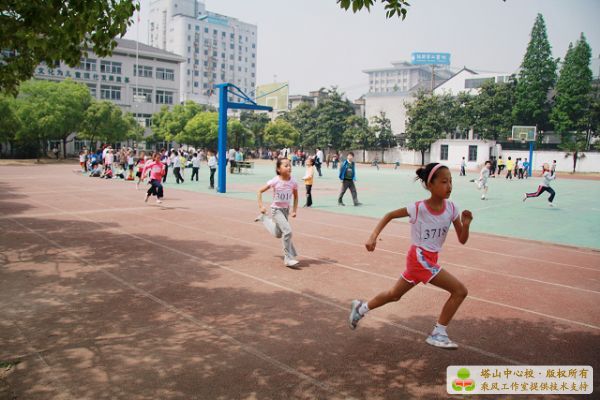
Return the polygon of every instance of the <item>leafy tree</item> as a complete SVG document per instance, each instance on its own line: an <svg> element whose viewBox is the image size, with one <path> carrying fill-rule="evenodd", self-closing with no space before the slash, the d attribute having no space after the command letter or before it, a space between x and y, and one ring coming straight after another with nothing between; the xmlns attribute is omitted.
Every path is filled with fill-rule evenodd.
<svg viewBox="0 0 600 400"><path fill-rule="evenodd" d="M406 0L381 0L381 4L382 2L386 11L386 18L391 18L395 15L402 18L403 21L406 16L407 10L410 5ZM351 6L354 13L360 10L365 9L370 12L370 9L377 0L337 0L337 2L343 10L348 10Z"/></svg>
<svg viewBox="0 0 600 400"><path fill-rule="evenodd" d="M252 132L245 127L241 122L235 119L230 119L228 122L227 134L228 138L228 145L232 146L235 148L245 147L253 144Z"/></svg>
<svg viewBox="0 0 600 400"><path fill-rule="evenodd" d="M19 82L27 80L33 76L36 66L42 62L51 65L63 60L71 67L78 65L82 56L86 54L86 49L91 49L100 57L109 56L116 44L115 37L124 35L131 22L132 15L139 6L136 2L128 1L99 0L45 1L13 0L0 2L0 49L8 49L0 57L0 91L16 94Z"/></svg>
<svg viewBox="0 0 600 400"><path fill-rule="evenodd" d="M126 129L126 134L125 138L128 142L129 140L136 141L141 141L144 136L144 128L135 118L132 113L127 112L123 114L123 119L125 123Z"/></svg>
<svg viewBox="0 0 600 400"><path fill-rule="evenodd" d="M513 109L513 116L516 123L520 125L536 125L540 128L547 130L549 126L549 118L550 104L548 95L556 80L556 71L558 60L553 59L550 44L547 37L545 22L542 15L538 14L531 33L531 37L522 64L516 88L515 105Z"/></svg>
<svg viewBox="0 0 600 400"><path fill-rule="evenodd" d="M278 148L292 146L297 141L299 134L297 130L288 122L282 119L278 119L269 123L265 129L264 141L269 145Z"/></svg>
<svg viewBox="0 0 600 400"><path fill-rule="evenodd" d="M376 142L377 146L381 151L381 162L384 163L384 155L385 149L388 149L396 145L396 139L392 132L390 119L388 119L385 112L381 111L379 115L377 115L372 118L373 126L372 128L376 137Z"/></svg>
<svg viewBox="0 0 600 400"><path fill-rule="evenodd" d="M20 121L16 113L16 104L15 99L10 96L0 94L0 143L7 142L11 142L14 140L16 133L20 128Z"/></svg>
<svg viewBox="0 0 600 400"><path fill-rule="evenodd" d="M183 130L173 138L180 143L186 143L194 146L195 147L204 147L216 150L218 142L218 112L204 111L197 114L189 120Z"/></svg>
<svg viewBox="0 0 600 400"><path fill-rule="evenodd" d="M240 120L246 129L250 131L254 139L256 146L261 147L265 144L263 138L265 128L270 121L268 114L264 113L256 113L245 111L240 114Z"/></svg>
<svg viewBox="0 0 600 400"><path fill-rule="evenodd" d="M473 128L477 130L479 122L476 110L477 96L469 94L465 92L460 92L455 98L452 107L451 116L455 130L464 135L468 135L468 131Z"/></svg>
<svg viewBox="0 0 600 400"><path fill-rule="evenodd" d="M115 143L128 139L128 134L132 129L131 120L124 119L123 112L117 105L110 101L103 100L101 101L93 101L84 114L83 120L80 127L78 135L79 138L90 140L91 144L91 150L95 149L98 141L105 143ZM131 116L135 124L139 127L139 123Z"/></svg>
<svg viewBox="0 0 600 400"><path fill-rule="evenodd" d="M343 134L347 129L347 123L348 117L355 115L354 109L350 101L342 98L342 94L338 92L334 86L328 93L326 98L320 101L315 110L316 118L316 124L314 128L311 132L313 136L311 138L310 144L316 147L332 147L338 149L343 148L344 140Z"/></svg>
<svg viewBox="0 0 600 400"><path fill-rule="evenodd" d="M515 82L512 80L506 83L496 83L492 80L483 84L478 95L474 97L473 106L472 110L466 109L474 114L471 122L475 128L481 135L483 139L506 140L511 131L513 124L513 119L512 112L515 100Z"/></svg>
<svg viewBox="0 0 600 400"><path fill-rule="evenodd" d="M372 148L376 145L377 138L375 135L374 131L368 124L368 119L355 115L352 116L347 119L347 128L344 133L344 137L347 141L343 148L351 148L355 147L363 149L363 160L366 160L366 150Z"/></svg>
<svg viewBox="0 0 600 400"><path fill-rule="evenodd" d="M163 141L171 142L182 132L189 121L200 112L209 110L214 112L214 108L208 106L204 106L188 100L183 104L175 105L170 111L168 106L163 106L159 112L154 114L152 118L152 124L153 140L158 142Z"/></svg>
<svg viewBox="0 0 600 400"><path fill-rule="evenodd" d="M592 128L591 124L592 116L592 72L590 68L591 49L582 33L574 48L570 43L564 61L556 87L555 105L552 111L551 118L557 132L561 134L562 142L560 148L573 157L573 173L575 172L577 159L582 156L581 152L587 150L589 137Z"/></svg>
<svg viewBox="0 0 600 400"><path fill-rule="evenodd" d="M302 103L289 112L284 114L281 118L291 124L296 129L299 134L299 144L302 148L307 147L317 147L315 129L317 125L316 121L317 117L317 111L315 107L307 103Z"/></svg>
<svg viewBox="0 0 600 400"><path fill-rule="evenodd" d="M85 112L91 101L89 90L85 85L66 80L59 83L33 80L24 83L18 99L19 108L18 115L23 124L21 129L17 134L17 138L21 140L32 140L41 143L45 151L47 140L61 140L63 145L63 156L66 157L66 139L72 133L78 131Z"/></svg>
<svg viewBox="0 0 600 400"><path fill-rule="evenodd" d="M420 151L422 156L422 164L424 164L424 158L425 152L429 150L431 145L442 137L445 128L445 124L443 114L443 102L440 96L433 95L429 95L421 91L417 95L414 103L406 103L408 120L406 129L407 137L407 148Z"/></svg>

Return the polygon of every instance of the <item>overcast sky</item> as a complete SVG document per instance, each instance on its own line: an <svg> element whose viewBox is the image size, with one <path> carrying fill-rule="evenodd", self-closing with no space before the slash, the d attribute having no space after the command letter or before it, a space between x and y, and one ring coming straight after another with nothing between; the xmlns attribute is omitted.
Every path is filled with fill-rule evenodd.
<svg viewBox="0 0 600 400"><path fill-rule="evenodd" d="M275 75L279 82L286 81L290 82L290 94L304 94L311 90L336 85L353 100L368 90L367 77L361 70L388 67L392 61L409 60L412 52L450 52L452 66L458 68L465 66L481 71L514 72L521 63L537 13L541 13L545 18L549 40L555 57L564 57L568 44L577 40L581 32L585 33L594 58L600 55L600 0L452 0L412 0L406 19L385 19L383 7L378 0L371 13L363 11L356 14L340 9L335 0L205 0L207 10L239 19L258 26L257 84L273 82ZM141 0L141 7L139 37L141 42L147 43L147 23L149 0ZM137 30L135 24L129 30L125 38L136 40Z"/></svg>

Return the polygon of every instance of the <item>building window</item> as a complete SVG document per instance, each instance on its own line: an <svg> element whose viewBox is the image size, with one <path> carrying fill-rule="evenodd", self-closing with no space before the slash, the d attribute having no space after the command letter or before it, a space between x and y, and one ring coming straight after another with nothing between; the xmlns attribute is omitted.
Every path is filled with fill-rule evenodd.
<svg viewBox="0 0 600 400"><path fill-rule="evenodd" d="M206 26L204 29L205 34L206 33L210 32L209 31L209 30Z"/></svg>
<svg viewBox="0 0 600 400"><path fill-rule="evenodd" d="M160 90L156 90L156 103L159 104L173 104L173 92L169 91Z"/></svg>
<svg viewBox="0 0 600 400"><path fill-rule="evenodd" d="M152 73L153 69L151 66L135 65L134 64L134 68L133 75L148 78L152 78Z"/></svg>
<svg viewBox="0 0 600 400"><path fill-rule="evenodd" d="M101 85L101 99L111 100L115 100L120 101L121 99L121 87L117 86L115 86Z"/></svg>
<svg viewBox="0 0 600 400"><path fill-rule="evenodd" d="M198 82L194 82L194 87L198 87L199 85L199 83Z"/></svg>
<svg viewBox="0 0 600 400"><path fill-rule="evenodd" d="M441 145L440 150L440 160L448 160L448 145Z"/></svg>
<svg viewBox="0 0 600 400"><path fill-rule="evenodd" d="M199 76L199 71L195 70L197 71L194 71L194 76Z"/></svg>
<svg viewBox="0 0 600 400"><path fill-rule="evenodd" d="M480 88L485 82L490 81L494 82L494 78L477 78L475 79L465 79L465 89Z"/></svg>
<svg viewBox="0 0 600 400"><path fill-rule="evenodd" d="M88 87L90 91L91 96L94 98L98 97L97 96L97 86L94 84L87 84Z"/></svg>
<svg viewBox="0 0 600 400"><path fill-rule="evenodd" d="M478 146L476 145L469 145L469 150L468 161L471 162L476 162L477 160L477 150Z"/></svg>
<svg viewBox="0 0 600 400"><path fill-rule="evenodd" d="M134 103L135 102L139 102L152 103L152 89L140 88L133 88ZM140 97L135 97L138 96Z"/></svg>
<svg viewBox="0 0 600 400"><path fill-rule="evenodd" d="M80 64L78 68L79 69L86 71L96 71L96 59L90 59L82 58L80 62Z"/></svg>
<svg viewBox="0 0 600 400"><path fill-rule="evenodd" d="M102 60L101 63L100 68L100 72L102 73L117 74L121 75L121 69L122 63L113 61L108 61Z"/></svg>
<svg viewBox="0 0 600 400"><path fill-rule="evenodd" d="M174 69L156 68L156 77L157 79L174 81Z"/></svg>
<svg viewBox="0 0 600 400"><path fill-rule="evenodd" d="M152 124L152 115L150 114L146 114L134 113L133 116L142 127L150 127Z"/></svg>

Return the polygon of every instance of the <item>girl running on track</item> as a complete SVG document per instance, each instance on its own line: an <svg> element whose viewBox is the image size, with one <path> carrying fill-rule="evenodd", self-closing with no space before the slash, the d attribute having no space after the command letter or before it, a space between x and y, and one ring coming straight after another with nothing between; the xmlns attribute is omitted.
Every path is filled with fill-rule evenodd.
<svg viewBox="0 0 600 400"><path fill-rule="evenodd" d="M391 289L382 292L367 302L356 300L352 301L349 319L351 329L355 329L358 323L368 311L399 300L406 293L420 282L432 284L449 292L450 296L444 306L432 332L425 340L429 345L447 349L455 349L459 346L449 339L446 328L452 318L467 295L467 289L460 281L438 264L438 253L441 249L451 224L453 224L460 243L465 244L469 236L469 227L472 220L472 213L465 209L461 215L454 203L448 200L452 191L452 179L450 171L446 166L438 163L431 163L416 170L417 180L421 180L424 186L431 194L430 198L387 213L377 225L365 245L368 251L374 252L379 234L390 221L397 218L410 217L412 244L407 254L406 268L397 282Z"/></svg>
<svg viewBox="0 0 600 400"><path fill-rule="evenodd" d="M490 175L491 161L486 161L484 166L480 172L480 177L476 180L474 179L470 181L477 184L479 190L483 190L482 191L481 199L485 201L488 190L488 180Z"/></svg>
<svg viewBox="0 0 600 400"><path fill-rule="evenodd" d="M533 197L537 197L541 195L545 191L551 194L548 198L549 206L554 208L553 201L556 193L550 186L551 181L556 179L556 175L552 173L548 164L544 162L543 167L542 176L543 180L538 187L537 191L532 193L526 193L523 199L524 203L528 198Z"/></svg>
<svg viewBox="0 0 600 400"><path fill-rule="evenodd" d="M284 254L284 265L288 267L293 267L300 263L296 260L297 254L292 242L292 231L291 226L288 220L288 215L295 219L298 205L298 184L291 175L292 168L290 159L285 158L283 159L277 159L276 168L277 175L266 183L266 185L260 188L258 192L258 204L261 214L254 220L262 222L267 230L274 236L278 238L282 238ZM273 201L271 205L270 216L265 215L267 211L262 202L262 193L273 188ZM293 208L290 214L289 207L293 196Z"/></svg>
<svg viewBox="0 0 600 400"><path fill-rule="evenodd" d="M157 197L156 204L162 204L163 193L162 178L165 172L165 168L164 164L160 160L162 155L156 151L153 155L153 160L146 163L142 172L142 176L145 180L146 174L149 170L150 174L150 181L151 187L148 189L145 201L146 203L151 195L155 195Z"/></svg>

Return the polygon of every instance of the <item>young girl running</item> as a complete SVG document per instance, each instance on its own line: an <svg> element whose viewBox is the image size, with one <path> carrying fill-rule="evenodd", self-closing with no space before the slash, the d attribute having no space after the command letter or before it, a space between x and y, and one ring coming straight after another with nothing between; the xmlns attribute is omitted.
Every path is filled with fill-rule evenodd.
<svg viewBox="0 0 600 400"><path fill-rule="evenodd" d="M311 194L314 176L314 168L313 166L314 162L312 158L306 159L306 169L304 177L302 178L304 181L306 189L306 202L304 207L311 207L313 203L312 200L312 194Z"/></svg>
<svg viewBox="0 0 600 400"><path fill-rule="evenodd" d="M449 199L452 189L452 179L450 171L446 166L438 163L431 163L416 170L417 178L432 195L429 199L411 204L406 207L387 213L379 222L365 245L368 251L375 251L378 235L390 221L397 218L410 217L412 244L408 252L406 260L406 268L392 289L380 293L368 302L357 300L352 301L349 319L351 329L355 329L359 321L369 311L394 301L398 301L406 293L420 282L432 284L449 292L450 296L444 306L433 330L426 340L428 344L441 348L454 349L459 346L448 338L446 327L467 295L467 289L458 279L438 265L438 253L441 249L451 224L453 224L460 243L465 244L469 236L469 227L473 217L470 211L464 210L461 217L456 206Z"/></svg>
<svg viewBox="0 0 600 400"><path fill-rule="evenodd" d="M556 193L550 186L551 181L556 179L556 175L552 173L548 164L544 162L543 167L542 175L543 181L539 186L536 192L530 193L526 193L523 199L524 203L527 199L527 198L540 196L546 190L550 195L548 199L549 205L550 207L554 207L553 202Z"/></svg>
<svg viewBox="0 0 600 400"><path fill-rule="evenodd" d="M145 180L146 173L150 170L150 181L151 187L148 189L145 201L146 203L151 195L155 195L157 197L156 204L162 204L163 193L162 178L165 172L165 168L164 164L160 161L161 155L157 152L153 154L152 161L146 163L142 172L142 176Z"/></svg>
<svg viewBox="0 0 600 400"><path fill-rule="evenodd" d="M284 254L284 265L288 267L293 267L300 263L296 260L297 254L292 242L292 230L288 220L288 214L293 218L296 216L298 201L298 184L291 176L291 162L286 158L277 160L276 167L277 176L267 182L267 184L259 189L258 194L258 204L261 214L254 220L262 222L267 230L274 236L278 238L282 238ZM272 188L273 190L273 201L271 205L270 217L265 215L267 210L263 205L262 198L262 193ZM290 214L289 207L293 196L293 208Z"/></svg>
<svg viewBox="0 0 600 400"><path fill-rule="evenodd" d="M480 172L480 176L477 180L473 179L469 182L476 182L478 189L482 191L481 199L485 201L488 190L488 180L490 175L491 161L486 161L484 166Z"/></svg>

